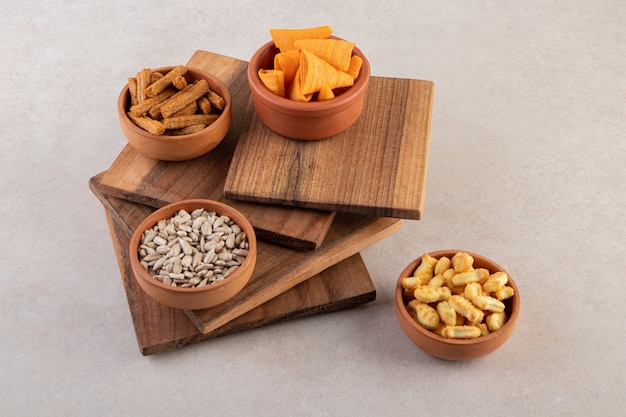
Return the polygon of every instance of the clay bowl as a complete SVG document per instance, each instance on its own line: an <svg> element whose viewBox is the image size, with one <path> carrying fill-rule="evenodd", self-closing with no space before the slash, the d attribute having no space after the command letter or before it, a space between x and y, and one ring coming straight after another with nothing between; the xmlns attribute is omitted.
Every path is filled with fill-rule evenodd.
<svg viewBox="0 0 626 417"><path fill-rule="evenodd" d="M172 203L157 210L149 215L141 222L132 235L129 247L129 252L131 267L137 282L146 293L159 302L170 307L188 310L195 310L207 308L223 303L237 294L247 284L255 268L257 253L257 244L255 232L251 224L243 214L234 208L220 202L200 199L191 199ZM144 231L151 228L162 219L171 219L179 210L184 209L189 213L198 208L203 208L210 212L214 211L219 215L225 215L229 217L246 233L248 242L248 254L238 269L222 280L199 288L189 288L171 287L154 278L140 263L138 253L141 236Z"/></svg>
<svg viewBox="0 0 626 417"><path fill-rule="evenodd" d="M360 56L363 62L359 75L356 79L354 85L346 89L331 100L322 101L300 102L281 97L269 91L263 84L258 75L258 70L273 68L274 56L279 52L272 40L257 50L250 60L247 73L248 81L252 95L255 112L263 123L274 132L287 138L305 140L321 140L337 135L352 126L358 119L363 109L365 96L370 78L370 69L369 62L358 48L354 48L353 53Z"/></svg>
<svg viewBox="0 0 626 417"><path fill-rule="evenodd" d="M220 79L202 70L187 67L185 77L189 83L201 79L205 79L212 90L219 94L226 102L226 106L219 118L213 123L202 130L188 135L176 136L165 135L159 136L151 134L135 125L128 117L126 113L130 107L130 98L128 85L124 86L118 98L118 116L122 131L130 145L142 154L155 159L167 161L181 161L196 158L214 149L224 138L229 130L232 116L231 103L231 98L228 88ZM174 66L169 66L154 69L164 73L169 72Z"/></svg>
<svg viewBox="0 0 626 417"><path fill-rule="evenodd" d="M409 264L402 272L396 284L395 297L395 306L396 316L401 328L409 339L424 351L438 358L454 361L461 361L479 358L487 355L499 349L510 337L516 325L520 310L520 295L516 285L509 275L509 280L507 285L512 287L515 291L515 295L509 299L504 301L508 320L500 329L487 335L472 339L451 339L442 337L422 327L410 316L406 310L402 294L402 279L413 274L417 267L421 262L421 257ZM474 268L486 268L492 273L499 271L506 272L502 267L486 257L467 251L462 251L471 255L474 259ZM438 259L443 256L451 257L461 250L442 250L428 253Z"/></svg>

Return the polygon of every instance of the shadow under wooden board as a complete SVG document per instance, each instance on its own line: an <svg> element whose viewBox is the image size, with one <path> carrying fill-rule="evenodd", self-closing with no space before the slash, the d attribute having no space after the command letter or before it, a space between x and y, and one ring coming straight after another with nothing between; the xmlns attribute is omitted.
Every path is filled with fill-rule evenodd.
<svg viewBox="0 0 626 417"><path fill-rule="evenodd" d="M333 312L353 307L376 300L376 291L361 256L357 253L317 274L288 290L210 332L202 333L189 319L183 310L174 309L160 304L147 295L135 281L129 261L128 246L132 232L141 220L154 209L150 207L126 201L103 194L99 187L100 176L95 176L90 181L90 187L104 207L127 298L138 345L142 356L166 352L185 346L272 324L317 314Z"/></svg>
<svg viewBox="0 0 626 417"><path fill-rule="evenodd" d="M101 187L108 195L157 208L175 201L192 198L203 198L222 201L239 209L252 223L259 239L301 250L314 250L320 247L335 216L335 212L301 208L285 207L232 200L224 197L224 183L241 129L249 124L247 119L251 117L250 91L247 82L247 62L204 51L196 51L188 62L188 66L205 70L217 76L228 86L231 94L233 117L229 133L220 145L210 152L193 160L177 162L158 161L141 154L128 144L101 178Z"/></svg>
<svg viewBox="0 0 626 417"><path fill-rule="evenodd" d="M347 130L331 138L317 141L291 140L275 133L266 127L254 112L248 120L250 124L242 128L224 186L225 197L242 201L288 205L314 209L411 219L420 219L423 212L434 87L431 81L371 76L363 111L356 123Z"/></svg>

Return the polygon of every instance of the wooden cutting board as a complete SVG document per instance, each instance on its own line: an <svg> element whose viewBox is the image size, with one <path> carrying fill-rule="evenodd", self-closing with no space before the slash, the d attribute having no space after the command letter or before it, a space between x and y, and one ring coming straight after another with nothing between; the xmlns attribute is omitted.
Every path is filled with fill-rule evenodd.
<svg viewBox="0 0 626 417"><path fill-rule="evenodd" d="M363 249L383 239L401 228L401 219L366 216L338 212L323 245L315 251L299 251L270 244L258 245L256 266L253 274L245 288L231 299L217 306L202 310L186 311L188 316L201 332L206 333L213 331L239 316L255 308L261 304L343 260L359 252Z"/></svg>
<svg viewBox="0 0 626 417"><path fill-rule="evenodd" d="M244 289L230 300L222 304L208 309L185 312L199 331L204 334L210 334L218 329L331 267L357 254L364 248L385 238L401 228L401 219L376 217L338 213L330 229L323 245L316 251L301 251L264 242L258 242L256 268L250 280ZM152 208L108 196L100 186L102 175L96 175L90 181L90 188L106 208L110 219L117 221L129 239L135 229Z"/></svg>
<svg viewBox="0 0 626 417"><path fill-rule="evenodd" d="M246 77L247 62L204 51L197 51L191 58L187 65L209 71L221 79L229 88L232 99L233 120L228 135L218 147L203 156L189 161L175 162L160 161L144 156L128 145L123 150L103 176L101 187L109 195L157 208L178 200L193 198L206 198L225 202L237 208L248 217L255 228L259 239L303 250L315 250L321 245L334 218L335 212L301 208L296 209L277 206L269 206L251 202L242 202L226 199L223 192L226 176L241 129L250 124L247 120L251 115L250 93Z"/></svg>
<svg viewBox="0 0 626 417"><path fill-rule="evenodd" d="M360 213L368 215L420 219L423 210L434 87L433 81L377 77L373 76L370 81L363 112L357 122L345 132L329 139L318 141L301 141L284 138L265 127L255 113L251 116L249 125L243 128L227 176L224 189L226 197L242 201L290 205L300 207L324 210Z"/></svg>
<svg viewBox="0 0 626 417"><path fill-rule="evenodd" d="M153 208L108 196L101 191L100 185L101 175L93 177L90 181L90 187L104 206L124 287L126 294L140 352L144 355L161 353L192 344L276 323L321 313L326 313L354 307L375 300L376 291L362 259L359 254L355 254L240 316L230 321L221 327L205 334L201 333L182 310L172 309L157 302L145 294L135 281L129 261L127 249L133 229Z"/></svg>

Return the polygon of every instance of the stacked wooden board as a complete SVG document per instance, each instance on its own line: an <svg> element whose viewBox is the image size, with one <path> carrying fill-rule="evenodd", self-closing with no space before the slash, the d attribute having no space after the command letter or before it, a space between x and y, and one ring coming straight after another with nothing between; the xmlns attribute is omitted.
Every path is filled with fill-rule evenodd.
<svg viewBox="0 0 626 417"><path fill-rule="evenodd" d="M395 99L382 114L366 110L354 127L336 137L318 142L313 148L306 142L281 138L262 125L254 113L246 78L247 62L204 51L197 51L186 65L214 73L228 85L232 96L233 122L227 136L219 146L204 156L185 162L167 162L151 159L126 146L107 171L90 178L90 187L105 209L141 353L145 355L162 352L193 343L285 320L352 307L375 299L375 289L359 253L362 249L387 237L401 227L401 218L420 218L423 204L433 85L427 81L377 78L373 76L365 108L372 109L391 87ZM199 311L181 311L161 305L147 296L135 282L128 260L128 243L134 229L149 212L166 204L188 198L206 198L225 202L236 207L248 217L254 226L259 242L257 267L248 285L234 298L219 306ZM309 161L333 153L340 159L334 163L304 167L297 183L289 179L271 190L269 200L262 196L268 189L267 184L257 187L245 170L245 165L253 161L255 152L259 155L260 165L253 168L265 170L264 178L274 177L273 184L279 184L284 172L280 167L304 156ZM365 149L376 154L368 158L345 155L347 141L366 143L364 134L374 138L377 145ZM291 193L290 199L275 199L276 195L306 188L307 178L319 181L315 170L335 170L323 176L328 187L307 189L302 193ZM263 140L270 148L279 149L284 158L276 163L275 153L267 153L258 142ZM353 184L336 184L338 178L349 179ZM395 108L402 117L389 120ZM352 188L349 194L341 188Z"/></svg>

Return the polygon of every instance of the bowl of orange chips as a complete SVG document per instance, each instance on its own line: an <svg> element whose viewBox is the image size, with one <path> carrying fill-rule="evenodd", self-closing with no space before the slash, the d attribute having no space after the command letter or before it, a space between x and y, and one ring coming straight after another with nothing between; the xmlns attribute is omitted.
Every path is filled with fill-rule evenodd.
<svg viewBox="0 0 626 417"><path fill-rule="evenodd" d="M395 288L395 306L396 316L401 328L409 339L424 351L438 358L455 361L475 359L485 356L499 349L510 337L516 325L520 310L520 297L517 286L506 270L493 261L479 254L461 250L442 250L425 254L411 262L400 274Z"/></svg>
<svg viewBox="0 0 626 417"><path fill-rule="evenodd" d="M332 35L332 30L328 25L301 29L270 29L272 40L263 45L252 57L249 64L247 74L255 111L260 120L272 131L288 138L302 140L318 140L330 138L350 128L361 115L370 78L369 62L354 42L350 42Z"/></svg>

